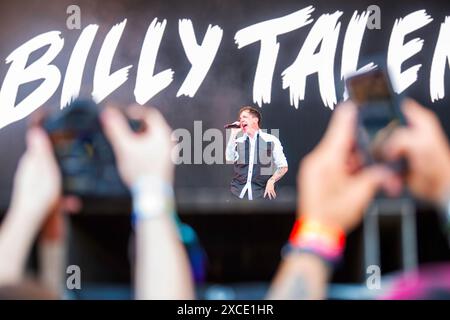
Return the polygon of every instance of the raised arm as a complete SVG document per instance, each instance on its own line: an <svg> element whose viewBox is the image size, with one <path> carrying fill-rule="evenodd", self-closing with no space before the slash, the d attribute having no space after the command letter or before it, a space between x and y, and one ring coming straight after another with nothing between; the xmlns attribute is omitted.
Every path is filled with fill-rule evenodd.
<svg viewBox="0 0 450 320"><path fill-rule="evenodd" d="M303 160L298 177L298 219L293 229L285 250L284 258L278 270L267 297L273 299L322 299L326 297L328 279L331 273L333 264L341 258L345 244L345 235L361 221L364 210L371 200L378 188L382 185L391 193L397 193L401 190L398 178L385 168L380 166L375 166L357 170L358 165L348 165L356 161L352 152L354 143L355 109L353 105L347 103L338 107L333 116L329 127L324 137L318 146Z"/></svg>
<svg viewBox="0 0 450 320"><path fill-rule="evenodd" d="M0 285L15 284L23 278L25 264L31 247L35 238L48 214L53 211L60 197L61 179L58 167L54 158L51 145L44 131L38 128L32 128L27 133L27 150L20 160L14 180L12 200L0 229Z"/></svg>
<svg viewBox="0 0 450 320"><path fill-rule="evenodd" d="M127 184L131 191L133 199L133 215L135 223L136 241L135 284L135 299L194 299L194 284L187 255L178 235L173 217L175 213L174 199L172 186L174 177L174 166L170 157L172 145L170 138L170 129L164 118L155 108L136 107L132 109L139 114L147 127L145 132L137 134L131 131L123 115L118 111L112 108L104 111L102 115L102 121L107 135L112 144L122 179Z"/></svg>

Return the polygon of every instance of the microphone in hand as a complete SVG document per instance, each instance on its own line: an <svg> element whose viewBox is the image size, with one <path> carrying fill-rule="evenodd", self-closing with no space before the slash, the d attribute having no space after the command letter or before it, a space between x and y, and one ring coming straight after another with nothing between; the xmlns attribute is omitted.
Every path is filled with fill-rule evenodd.
<svg viewBox="0 0 450 320"><path fill-rule="evenodd" d="M224 127L225 129L232 128L240 128L240 123L239 121L235 121L235 122L228 124L227 123Z"/></svg>

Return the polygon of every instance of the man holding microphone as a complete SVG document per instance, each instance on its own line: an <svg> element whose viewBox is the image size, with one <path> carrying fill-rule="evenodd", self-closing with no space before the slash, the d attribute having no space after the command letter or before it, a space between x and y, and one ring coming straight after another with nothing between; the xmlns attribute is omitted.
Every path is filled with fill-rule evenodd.
<svg viewBox="0 0 450 320"><path fill-rule="evenodd" d="M253 200L261 198L275 199L277 195L275 191L275 183L285 175L288 170L288 166L286 158L283 152L283 148L278 138L273 135L264 132L260 129L261 121L261 114L257 109L249 106L245 106L240 109L238 116L239 120L224 127L232 128L230 138L227 144L226 151L226 160L234 162L234 175L232 180L230 189L232 194L242 200L245 196L249 200ZM273 172L273 164L277 169ZM240 132L242 136L237 137Z"/></svg>

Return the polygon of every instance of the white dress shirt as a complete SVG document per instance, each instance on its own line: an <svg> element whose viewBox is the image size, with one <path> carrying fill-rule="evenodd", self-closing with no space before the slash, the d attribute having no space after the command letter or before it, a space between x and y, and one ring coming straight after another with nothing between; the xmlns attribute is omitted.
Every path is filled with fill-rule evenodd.
<svg viewBox="0 0 450 320"><path fill-rule="evenodd" d="M245 143L246 139L249 138L250 145L248 170L247 177L247 181L239 196L241 199L244 198L245 194L248 193L248 199L253 201L252 186L252 180L256 146L257 136L260 135L260 138L264 140L267 143L274 143L273 153L272 154L275 166L279 168L288 166L286 158L283 152L283 148L280 141L276 136L266 133L261 130L257 130L254 135L252 139L246 132L240 137L236 139L231 139L227 145L226 150L226 160L235 162L239 160L239 155L236 149L237 143Z"/></svg>

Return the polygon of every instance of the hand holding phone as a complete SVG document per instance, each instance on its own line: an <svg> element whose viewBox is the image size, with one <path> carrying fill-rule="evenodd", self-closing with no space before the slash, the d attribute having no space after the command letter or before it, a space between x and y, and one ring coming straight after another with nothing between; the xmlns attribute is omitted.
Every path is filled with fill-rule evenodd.
<svg viewBox="0 0 450 320"><path fill-rule="evenodd" d="M398 127L405 126L406 122L400 107L401 98L394 94L390 83L388 74L386 70L376 69L363 73L357 74L348 78L346 84L351 100L358 106L358 120L356 138L358 148L362 155L364 164L369 165L377 163L382 163L387 165L397 172L403 174L406 170L406 161L402 160L395 162L391 162L385 159L383 149L386 142L390 136Z"/></svg>
<svg viewBox="0 0 450 320"><path fill-rule="evenodd" d="M128 188L124 186L117 171L116 160L112 148L103 131L100 119L101 108L94 102L90 100L76 100L60 112L53 113L42 119L41 124L49 136L52 143L54 152L62 174L64 194L95 197L129 196ZM130 127L136 131L140 130L141 121L128 116Z"/></svg>

